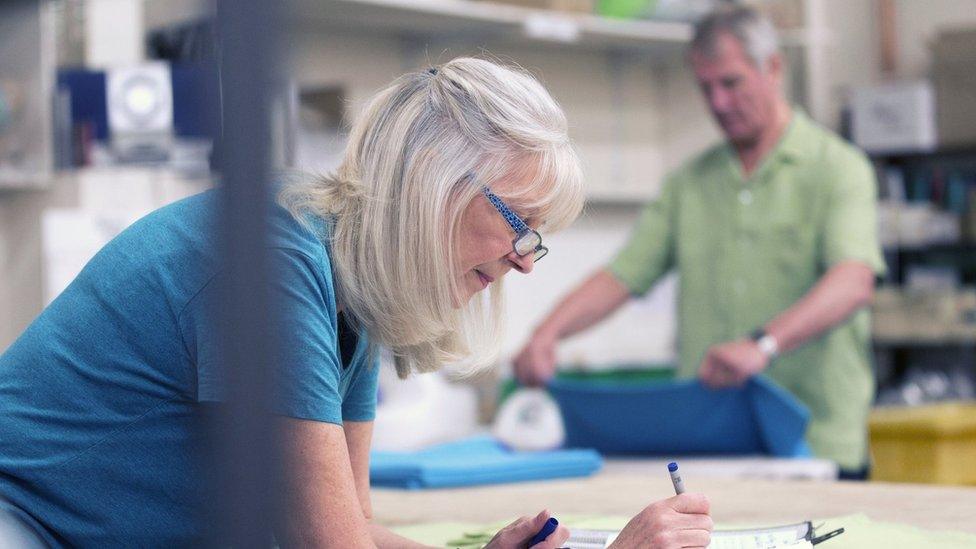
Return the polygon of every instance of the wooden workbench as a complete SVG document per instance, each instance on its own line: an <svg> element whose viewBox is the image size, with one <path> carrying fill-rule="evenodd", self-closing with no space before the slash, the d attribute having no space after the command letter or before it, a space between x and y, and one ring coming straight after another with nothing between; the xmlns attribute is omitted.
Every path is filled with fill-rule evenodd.
<svg viewBox="0 0 976 549"><path fill-rule="evenodd" d="M898 522L928 529L951 530L976 533L976 487L943 487L920 485L849 482L744 480L685 477L687 490L707 493L711 501L713 517L717 523L777 524L863 513L873 520ZM611 468L588 478L451 489L413 491L374 489L372 499L375 518L382 524L393 526L444 521L456 521L485 523L534 514L547 507L557 516L632 515L650 502L673 495L673 488L665 470L658 475L636 474L632 471Z"/></svg>

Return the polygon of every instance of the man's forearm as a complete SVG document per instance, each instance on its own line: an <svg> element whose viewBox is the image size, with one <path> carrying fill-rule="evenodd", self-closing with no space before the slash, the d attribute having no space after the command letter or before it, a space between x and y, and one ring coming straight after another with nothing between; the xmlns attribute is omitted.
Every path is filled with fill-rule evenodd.
<svg viewBox="0 0 976 549"><path fill-rule="evenodd" d="M393 549L430 549L431 546L424 545L404 537L398 535L386 528L377 524L370 522L369 527L370 536L374 544L380 549L388 548Z"/></svg>
<svg viewBox="0 0 976 549"><path fill-rule="evenodd" d="M548 335L557 339L562 339L581 331L601 321L628 300L630 294L625 285L606 269L601 269L563 299L544 321L536 328L536 333Z"/></svg>
<svg viewBox="0 0 976 549"><path fill-rule="evenodd" d="M848 318L853 313L863 307L869 305L873 297L874 273L870 267L860 261L847 261L838 264L825 273L807 294L765 326L766 331L776 339L780 352L789 351L798 347Z"/></svg>

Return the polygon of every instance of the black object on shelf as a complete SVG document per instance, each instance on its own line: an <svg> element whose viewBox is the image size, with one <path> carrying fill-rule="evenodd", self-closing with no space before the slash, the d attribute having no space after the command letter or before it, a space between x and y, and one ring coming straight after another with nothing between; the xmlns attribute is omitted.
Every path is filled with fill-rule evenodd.
<svg viewBox="0 0 976 549"><path fill-rule="evenodd" d="M976 165L976 143L963 147L953 147L931 151L911 151L880 153L869 153L870 160L892 164L924 164L952 162L972 163Z"/></svg>
<svg viewBox="0 0 976 549"><path fill-rule="evenodd" d="M964 285L976 285L976 243L967 242L951 244L936 244L921 246L902 246L884 249L885 260L889 267L889 282L900 285L907 283L907 270L916 265L933 265L951 267L959 272L960 282Z"/></svg>

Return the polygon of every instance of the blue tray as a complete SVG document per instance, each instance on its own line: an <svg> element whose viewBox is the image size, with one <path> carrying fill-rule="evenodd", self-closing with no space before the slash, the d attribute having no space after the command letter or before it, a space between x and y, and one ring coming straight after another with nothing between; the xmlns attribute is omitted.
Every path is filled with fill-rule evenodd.
<svg viewBox="0 0 976 549"><path fill-rule="evenodd" d="M805 406L782 388L762 376L756 376L740 389L711 390L696 381L633 383L592 382L583 380L554 380L548 388L560 407L566 430L566 447L594 448L605 454L628 455L751 455L762 454L784 457L804 457L812 455L804 439L809 413Z"/></svg>

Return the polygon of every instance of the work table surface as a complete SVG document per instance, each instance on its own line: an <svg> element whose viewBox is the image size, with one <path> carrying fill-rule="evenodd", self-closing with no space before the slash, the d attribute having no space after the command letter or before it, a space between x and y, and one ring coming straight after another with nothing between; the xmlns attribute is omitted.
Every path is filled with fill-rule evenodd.
<svg viewBox="0 0 976 549"><path fill-rule="evenodd" d="M862 513L874 520L897 522L930 529L976 533L976 487L952 487L864 482L837 482L790 480L739 480L716 478L684 478L687 491L705 493L710 499L713 519L719 523L779 524ZM608 468L592 477L464 488L410 491L374 488L372 499L375 520L387 526L449 521L486 523L534 514L547 507L557 516L633 515L650 502L673 496L673 487L665 470L658 475L637 474L621 468Z"/></svg>

